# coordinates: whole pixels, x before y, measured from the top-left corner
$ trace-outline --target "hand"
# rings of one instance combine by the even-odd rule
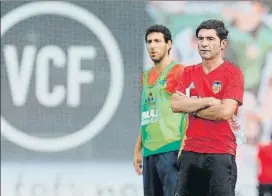
[[[181,153],[182,155],[182,150],[183,146],[179,151],[178,154],[177,159],[174,164],[174,166],[178,171],[180,169],[181,155],[182,157]]]
[[[186,95],[179,91],[176,91],[173,95],[175,94],[179,96],[186,96]]]
[[[177,90],[174,94],[173,92],[172,99],[172,100],[176,101],[180,101],[182,97],[183,97],[186,95],[178,91]]]
[[[223,102],[222,101],[213,97],[209,97],[208,100],[209,98],[208,102],[209,100],[209,105],[212,106],[219,105]]]
[[[134,167],[136,171],[137,174],[140,175],[142,174],[142,153],[140,152],[135,152],[134,155],[133,161]]]
[[[178,153],[177,160],[179,160],[179,156],[180,157],[182,152],[182,148],[181,148]]]
[[[185,145],[186,138],[187,138],[186,134],[184,134],[184,136],[182,140],[178,154],[177,160],[178,159],[179,159],[180,156]]]

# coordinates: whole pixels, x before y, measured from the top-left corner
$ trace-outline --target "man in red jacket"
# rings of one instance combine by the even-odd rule
[[[268,143],[270,144],[262,145],[260,145],[258,150],[258,154],[257,154],[259,173],[258,172],[259,191],[259,196],[261,196],[272,195],[272,142]]]
[[[198,40],[198,49],[203,61],[199,64],[185,67],[180,83],[179,91],[174,94],[172,98],[172,110],[175,112],[189,113],[189,119],[185,142],[179,160],[180,173],[177,190],[175,196],[190,196],[195,195],[200,196],[194,191],[200,188],[207,191],[208,195],[217,196],[235,196],[235,189],[237,177],[237,170],[235,158],[236,152],[236,133],[240,132],[235,118],[238,106],[242,105],[244,89],[244,81],[242,72],[237,66],[222,58],[222,51],[226,48],[228,32],[223,22],[218,20],[208,20],[201,23],[196,31],[196,36]],[[195,181],[200,182],[195,186]]]

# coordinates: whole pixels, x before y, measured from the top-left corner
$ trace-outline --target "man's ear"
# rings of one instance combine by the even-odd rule
[[[226,47],[228,43],[229,42],[225,39],[221,41],[221,46],[220,44],[221,50],[224,50]]]

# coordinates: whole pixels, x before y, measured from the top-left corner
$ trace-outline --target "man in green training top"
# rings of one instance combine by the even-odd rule
[[[169,29],[161,25],[153,25],[146,30],[145,39],[149,55],[155,66],[143,73],[142,84],[143,86],[141,102],[141,131],[136,143],[134,154],[134,166],[136,171],[139,175],[143,173],[144,187],[144,196],[173,196],[175,187],[177,182],[177,169],[175,168],[175,164],[187,124],[187,116],[184,114],[173,113],[171,109],[171,97],[178,87],[180,77],[183,72],[184,66],[172,61],[169,56],[172,45],[172,37]],[[143,171],[142,170],[142,160],[143,162]]]

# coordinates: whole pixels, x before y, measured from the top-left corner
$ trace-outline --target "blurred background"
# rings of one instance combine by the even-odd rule
[[[257,196],[258,173],[257,158],[258,145],[271,141],[272,129],[272,2],[248,1],[225,2],[156,1],[143,2],[115,1],[103,2],[93,1],[53,1],[39,2],[7,1],[1,3],[1,196],[142,196],[142,178],[135,174],[132,162],[134,145],[140,130],[140,82],[141,72],[152,65],[146,51],[144,39],[145,29],[150,25],[156,23],[167,25],[172,32],[174,44],[171,56],[187,66],[201,61],[196,49],[195,29],[203,20],[214,18],[224,20],[230,32],[228,48],[225,52],[225,57],[242,68],[245,78],[245,86],[244,105],[240,111],[239,118],[247,139],[247,144],[239,145],[237,153],[238,177],[236,196]]]

